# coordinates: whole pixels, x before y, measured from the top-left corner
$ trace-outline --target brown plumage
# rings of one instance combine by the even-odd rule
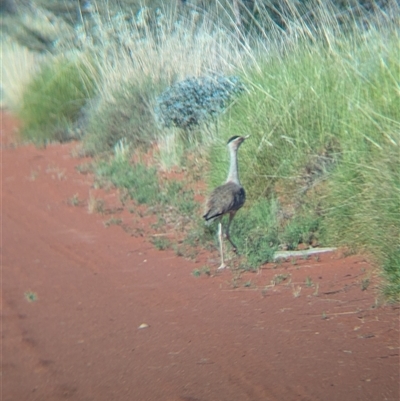
[[[225,233],[225,236],[231,244],[235,252],[237,248],[230,238],[229,233],[229,228],[232,220],[237,211],[244,205],[246,196],[244,188],[241,185],[239,179],[237,159],[237,152],[240,145],[248,136],[244,137],[234,136],[228,140],[228,146],[230,153],[230,166],[227,180],[224,184],[214,189],[210,195],[206,203],[206,211],[203,217],[207,222],[215,219],[219,219],[219,224],[218,235],[220,247],[221,261],[220,270],[226,267],[223,256],[223,241],[222,218],[225,214],[229,214],[229,218]]]
[[[215,188],[207,202],[207,213],[203,216],[206,221],[216,218],[223,215],[227,213],[235,212],[240,209],[243,205],[245,201],[245,191],[243,187],[233,182],[228,182],[216,188]]]

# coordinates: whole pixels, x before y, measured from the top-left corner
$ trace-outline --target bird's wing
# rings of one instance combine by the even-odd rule
[[[218,217],[230,212],[236,211],[242,207],[245,201],[245,192],[243,187],[232,182],[229,182],[214,189],[214,190],[211,194],[206,204],[206,211],[203,217],[208,220]]]

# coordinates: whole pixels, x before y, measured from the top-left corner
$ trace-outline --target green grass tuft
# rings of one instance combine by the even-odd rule
[[[96,93],[96,72],[88,60],[83,58],[59,56],[44,63],[41,68],[32,78],[23,91],[22,102],[17,113],[23,124],[22,133],[24,138],[39,144],[45,144],[50,141],[70,139],[72,126],[78,120],[82,108],[86,103]]]
[[[168,238],[162,237],[152,237],[152,242],[155,247],[159,250],[165,250],[171,247],[171,242]]]
[[[157,170],[155,166],[147,166],[142,163],[132,163],[130,160],[130,151],[129,146],[126,140],[120,140],[114,148],[115,156],[107,161],[102,160],[98,162],[95,170],[97,175],[101,179],[107,180],[119,188],[124,188],[130,197],[140,204],[144,204],[152,206],[161,206],[164,214],[169,214],[175,218],[195,215],[199,207],[198,203],[194,199],[194,191],[190,189],[186,189],[184,183],[176,180],[165,181],[161,182],[158,176]]]
[[[383,275],[386,280],[383,290],[384,295],[391,301],[396,302],[400,302],[400,248],[396,248],[398,249],[393,249],[390,253],[386,255],[385,261],[383,263]]]

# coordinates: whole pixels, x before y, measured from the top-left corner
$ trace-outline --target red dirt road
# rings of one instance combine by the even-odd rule
[[[2,133],[2,401],[52,401],[69,399],[79,401],[336,401],[399,401],[399,307],[380,304],[374,271],[364,258],[327,254],[318,258],[267,265],[257,273],[247,273],[239,278],[229,270],[215,276],[193,277],[192,271],[211,261],[217,267],[216,255],[203,254],[197,263],[177,257],[172,251],[156,251],[147,239],[130,236],[118,226],[105,227],[106,216],[96,213],[89,214],[87,204],[93,176],[80,174],[74,167],[83,161],[69,156],[75,144],[48,146],[45,150],[29,146],[14,146],[10,133],[14,123],[8,114],[3,114]],[[80,206],[72,206],[69,201],[75,194],[79,194]],[[127,212],[122,218],[129,224],[136,218]],[[107,202],[116,202],[115,192],[107,193]],[[138,329],[141,324],[148,324],[147,328]]]

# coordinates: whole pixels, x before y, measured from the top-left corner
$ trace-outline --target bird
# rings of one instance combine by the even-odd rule
[[[217,220],[219,221],[218,228],[218,235],[220,251],[221,263],[218,270],[227,268],[224,262],[223,247],[223,236],[229,241],[233,248],[234,252],[237,252],[237,248],[231,239],[229,234],[229,230],[232,220],[239,209],[244,205],[246,197],[246,192],[240,182],[238,168],[237,153],[240,146],[249,136],[233,136],[228,140],[227,145],[230,155],[230,163],[228,175],[226,182],[213,190],[206,201],[205,213],[203,216],[206,222]],[[225,214],[229,214],[229,219],[226,228],[225,233],[223,234],[222,219]]]

